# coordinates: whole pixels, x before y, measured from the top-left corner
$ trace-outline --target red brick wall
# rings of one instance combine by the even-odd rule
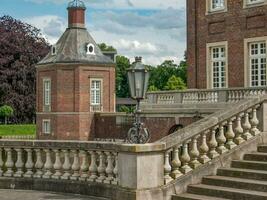
[[[228,0],[228,11],[223,13],[211,14],[206,15],[206,0],[187,0],[187,18],[188,22],[187,33],[188,39],[187,43],[188,61],[189,66],[188,69],[188,88],[206,88],[207,84],[206,71],[206,44],[209,43],[224,41],[228,41],[228,67],[229,87],[244,87],[244,38],[261,37],[267,35],[266,23],[267,23],[266,17],[267,5],[243,9],[243,0]]]
[[[95,118],[95,138],[110,139],[124,139],[127,137],[127,133],[132,126],[133,126],[131,120],[127,122],[119,123],[116,120],[116,115],[106,116],[96,115]],[[151,139],[150,142],[153,142],[158,140],[168,135],[170,130],[172,127],[177,125],[176,119],[173,117],[148,117],[146,118],[142,118],[142,122],[144,123],[146,128],[148,128],[151,135]],[[196,118],[188,117],[181,117],[183,118],[179,118],[179,124],[184,126],[184,127],[198,120]],[[131,119],[131,117],[127,118]]]
[[[70,65],[66,66],[62,65],[49,65],[51,66],[42,67],[37,69],[37,134],[40,139],[57,139],[80,140],[94,139],[95,124],[94,119],[94,114],[90,112],[90,78],[99,78],[103,79],[103,112],[114,112],[115,106],[115,70],[114,66],[78,66]],[[43,112],[43,78],[50,78],[52,86],[51,95],[51,112]],[[42,123],[43,119],[50,119],[52,132],[51,135],[42,135]]]
[[[73,9],[69,9],[68,14],[69,26],[71,26],[73,24],[85,24],[85,11],[84,9],[74,8]]]

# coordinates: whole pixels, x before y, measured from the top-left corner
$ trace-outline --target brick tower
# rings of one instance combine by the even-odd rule
[[[74,0],[68,4],[68,27],[56,44],[52,46],[48,55],[40,62],[36,65],[37,71],[37,134],[39,139],[87,140],[94,138],[94,112],[114,112],[115,108],[115,64],[111,59],[103,54],[85,27],[85,12],[86,8],[83,2],[78,0]]]

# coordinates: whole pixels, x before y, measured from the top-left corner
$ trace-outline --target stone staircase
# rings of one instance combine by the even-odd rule
[[[243,160],[233,160],[230,167],[222,168],[218,168],[216,176],[208,176],[203,178],[201,184],[188,186],[187,193],[173,196],[171,200],[224,200],[228,199],[249,200],[267,200],[267,145],[260,145],[257,152],[245,154]]]

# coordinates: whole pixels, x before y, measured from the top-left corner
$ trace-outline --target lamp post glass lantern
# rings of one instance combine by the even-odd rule
[[[142,64],[142,57],[136,57],[134,62],[133,64],[127,71],[129,85],[131,97],[137,101],[137,105],[135,113],[135,120],[134,125],[128,132],[127,140],[131,143],[143,144],[148,142],[150,138],[150,136],[149,132],[147,128],[144,128],[144,124],[141,122],[141,118],[140,116],[141,112],[140,105],[140,101],[144,99],[148,88],[148,83],[150,74],[147,68],[147,67]]]

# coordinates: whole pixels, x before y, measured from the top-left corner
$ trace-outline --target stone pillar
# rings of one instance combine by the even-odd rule
[[[263,132],[267,132],[267,101],[264,101],[260,107],[258,112],[257,113],[258,116],[257,116],[259,120],[259,130]]]
[[[164,153],[162,149],[163,144],[148,144],[144,145],[122,145],[120,151],[118,155],[118,171],[119,185],[126,188],[137,189],[145,189],[158,187],[164,185]]]

